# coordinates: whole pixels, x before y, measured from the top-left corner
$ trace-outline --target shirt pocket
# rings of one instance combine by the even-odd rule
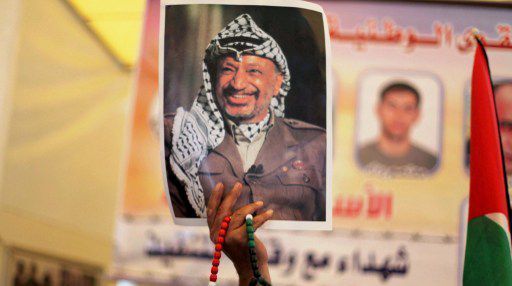
[[[217,183],[222,182],[227,188],[231,187],[230,184],[231,183],[228,179],[226,167],[227,162],[222,158],[220,158],[214,154],[210,154],[209,156],[204,159],[199,168],[198,173],[198,177],[203,190],[206,205],[210,197],[211,192]]]
[[[313,169],[304,169],[300,170],[290,169],[288,171],[279,173],[278,176],[280,183],[284,187],[284,191],[281,196],[286,200],[286,208],[290,208],[286,211],[291,212],[296,220],[309,220],[313,219],[314,213],[318,206],[316,205],[322,188],[321,189],[319,174]]]
[[[314,169],[307,169],[297,170],[292,168],[285,172],[284,171],[278,174],[278,178],[282,185],[287,186],[299,186],[308,187],[317,191],[321,191],[321,174]]]

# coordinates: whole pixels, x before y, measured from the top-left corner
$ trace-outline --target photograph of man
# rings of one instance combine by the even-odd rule
[[[497,82],[494,86],[494,90],[496,106],[498,117],[498,122],[500,130],[503,153],[505,162],[505,166],[506,172],[509,177],[512,175],[512,80]]]
[[[512,79],[496,80],[493,86],[496,106],[496,110],[498,117],[498,121],[504,158],[505,168],[509,181],[512,177]],[[466,142],[466,152],[465,159],[466,166],[469,170],[469,138]],[[469,107],[469,101],[465,102]],[[469,93],[466,97],[469,99]]]
[[[407,82],[391,82],[380,91],[379,97],[375,111],[380,124],[380,135],[374,140],[366,144],[359,148],[357,155],[360,165],[365,168],[372,171],[395,174],[399,173],[406,174],[423,174],[428,172],[436,166],[437,160],[436,156],[419,146],[413,143],[411,139],[411,132],[418,120],[421,114],[421,96],[417,89]]]
[[[164,115],[165,155],[169,193],[175,218],[207,217],[205,205],[218,182],[224,184],[226,190],[231,190],[236,183],[242,183],[242,190],[234,209],[259,201],[265,205],[256,212],[261,213],[273,209],[273,220],[322,221],[326,220],[326,130],[321,127],[285,116],[285,99],[292,87],[288,61],[280,46],[273,37],[260,28],[249,14],[241,14],[230,22],[212,39],[205,52],[202,73],[203,83],[189,111],[180,106],[173,114]]]

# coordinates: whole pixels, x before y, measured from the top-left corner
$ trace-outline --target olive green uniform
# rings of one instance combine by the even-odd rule
[[[211,151],[201,163],[199,170],[199,178],[204,191],[206,203],[215,184],[221,181],[229,191],[237,181],[243,184],[242,192],[235,205],[236,209],[255,201],[262,201],[266,204],[257,212],[263,212],[268,209],[274,209],[273,219],[282,220],[293,220],[312,221],[325,220],[326,212],[326,134],[324,129],[298,120],[282,118],[275,118],[273,126],[268,130],[264,141],[260,148],[252,167],[244,172],[244,163],[233,137],[228,132],[221,144]],[[184,189],[173,174],[169,165],[169,161],[173,116],[165,116],[165,150],[168,185],[175,216],[180,217],[196,217],[194,210],[188,202]]]

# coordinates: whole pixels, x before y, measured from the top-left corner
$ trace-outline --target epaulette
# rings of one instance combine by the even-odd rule
[[[304,129],[315,130],[323,132],[325,132],[327,131],[323,128],[316,125],[311,124],[300,120],[287,118],[283,118],[283,122],[290,127],[294,129]]]

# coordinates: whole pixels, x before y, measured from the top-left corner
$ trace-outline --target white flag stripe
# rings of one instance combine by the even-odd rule
[[[493,221],[502,227],[504,230],[506,232],[508,241],[509,249],[511,249],[511,254],[512,256],[511,242],[511,238],[509,228],[509,224],[507,218],[504,214],[499,212],[495,212],[495,213],[486,214],[485,216]]]

